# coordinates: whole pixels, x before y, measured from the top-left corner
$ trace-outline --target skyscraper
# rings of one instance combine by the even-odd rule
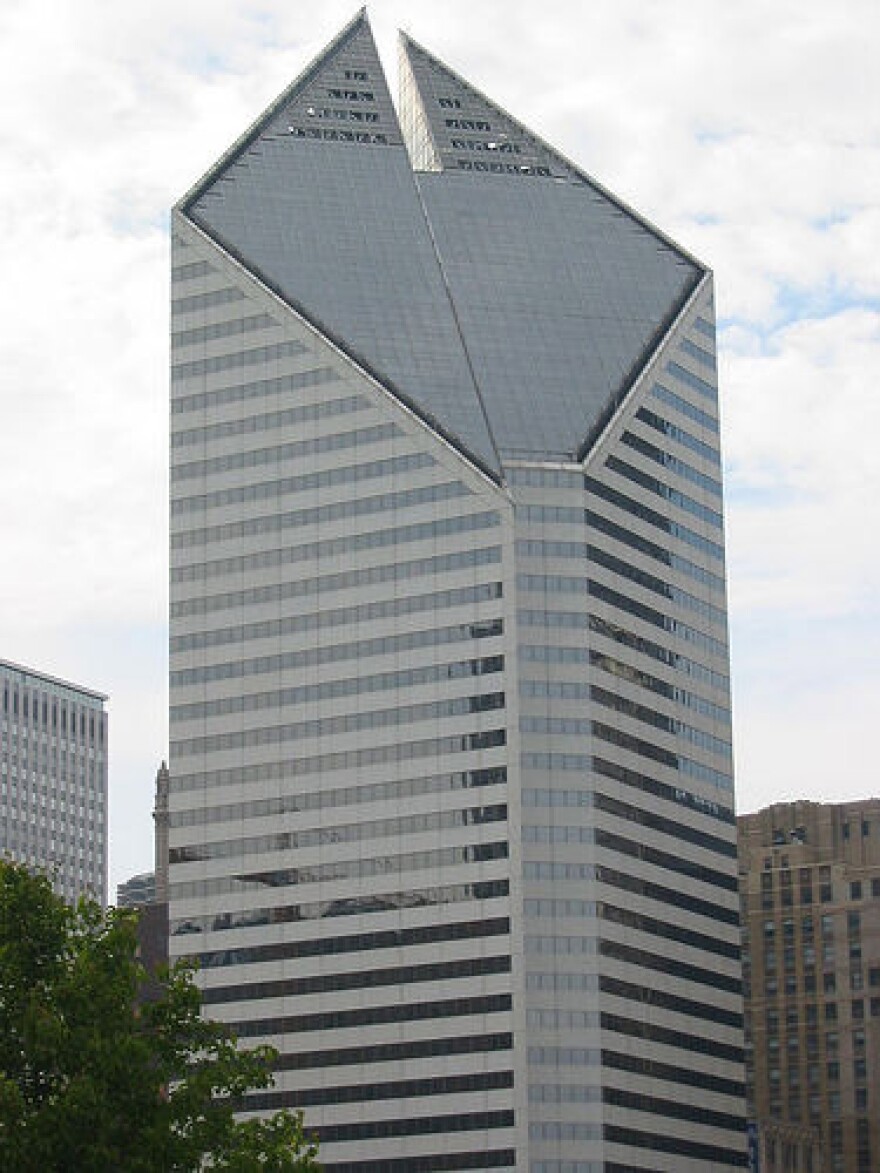
[[[361,13],[175,208],[173,223],[171,559],[170,953],[199,955],[206,1010],[280,1049],[276,1090],[247,1098],[248,1110],[298,1104],[319,1133],[328,1170],[719,1170],[746,1164],[739,939],[712,280],[709,271],[409,38],[401,41],[401,109],[395,113],[365,15]]]
[[[68,902],[86,894],[106,904],[107,866],[107,719],[104,695],[5,660],[0,660],[0,687],[2,691],[0,746],[0,855],[43,869],[53,876],[56,889]]]

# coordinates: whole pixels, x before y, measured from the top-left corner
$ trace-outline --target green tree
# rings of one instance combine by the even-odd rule
[[[54,894],[47,878],[0,860],[0,1169],[26,1173],[184,1173],[208,1167],[226,1173],[296,1173],[318,1169],[315,1146],[305,1138],[300,1114],[284,1111],[267,1118],[236,1119],[234,1106],[248,1090],[272,1086],[272,1049],[239,1050],[228,1029],[201,1016],[201,999],[190,968],[179,963],[152,985],[150,1000],[138,1000],[147,976],[136,957],[136,914],[83,900],[72,909]]]

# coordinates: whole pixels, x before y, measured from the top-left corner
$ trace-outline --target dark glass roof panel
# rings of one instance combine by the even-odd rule
[[[398,123],[366,17],[361,13],[182,202],[183,211],[232,255],[482,467],[498,476],[502,456],[569,456],[580,454],[630,385],[702,276],[701,267],[515,120],[412,42],[402,41],[402,126]],[[414,174],[404,137],[418,169]]]

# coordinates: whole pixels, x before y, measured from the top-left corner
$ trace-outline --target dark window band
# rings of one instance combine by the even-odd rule
[[[366,858],[361,856],[302,867],[277,868],[248,873],[222,875],[205,879],[174,881],[168,886],[172,899],[218,896],[225,893],[284,888],[324,882],[329,880],[358,879],[376,876],[387,876],[392,866],[388,855]],[[506,840],[398,854],[392,857],[395,873],[418,871],[508,858],[508,844]]]
[[[458,1075],[354,1084],[253,1094],[240,1101],[241,1109],[247,1111],[275,1111],[283,1107],[292,1108],[367,1102],[508,1089],[513,1087],[513,1071],[489,1071]]]
[[[512,1128],[514,1124],[514,1114],[512,1110],[496,1110],[483,1112],[389,1120],[374,1120],[355,1123],[319,1126],[316,1131],[322,1143],[337,1143],[371,1139],[486,1130],[498,1128]]]
[[[728,674],[719,672],[698,661],[694,660],[631,631],[615,622],[590,613],[588,620],[588,626],[590,630],[643,655],[648,656],[668,666],[675,668],[682,674],[708,684],[717,689],[727,690],[730,684]]]
[[[726,658],[728,649],[725,643],[679,620],[609,587],[591,578],[587,583],[587,592],[591,597],[597,598],[622,611],[688,642],[712,655]]]
[[[694,897],[685,892],[673,889],[600,865],[597,869],[597,879],[601,882],[622,891],[657,901],[666,907],[678,907],[706,918],[730,925],[739,926],[739,914],[738,909],[725,908],[712,902]]]
[[[391,1005],[348,1010],[338,1010],[255,1020],[251,1019],[229,1024],[237,1038],[296,1033],[308,1031],[321,1031],[393,1023],[430,1021],[481,1014],[510,1012],[512,1005],[512,995],[508,993],[450,999],[424,1003],[395,1003]],[[371,1098],[364,1091],[357,1099]]]
[[[635,1020],[621,1016],[604,1013],[600,1017],[601,1027],[606,1030],[632,1038],[647,1040],[690,1052],[706,1055],[740,1064],[743,1060],[743,1048],[719,1042],[714,1039]]]
[[[421,631],[405,632],[394,635],[301,649],[277,655],[263,656],[170,672],[171,686],[201,684],[214,681],[277,673],[286,670],[354,660],[362,660],[372,656],[446,645],[497,636],[503,634],[503,620],[497,619],[480,622],[440,626]]]
[[[432,577],[443,573],[472,567],[493,565],[501,562],[501,546],[479,547],[472,549],[405,561],[375,564],[351,570],[324,574],[256,587],[196,597],[170,603],[170,615],[172,619],[206,614],[242,606],[282,601],[362,586],[405,581],[413,578]]]
[[[323,974],[304,978],[294,978],[204,989],[202,993],[203,1005],[213,1005],[231,1002],[260,1000],[270,998],[299,996],[344,990],[365,989],[397,985],[404,986],[420,982],[434,982],[463,979],[510,972],[511,964],[510,955],[500,957],[470,958],[458,961],[401,966],[378,970]]]
[[[592,768],[595,772],[614,779],[626,785],[667,801],[676,803],[687,809],[717,820],[730,826],[735,826],[735,813],[728,808],[682,789],[659,781],[649,776],[616,764],[594,755],[592,761]]]
[[[170,721],[176,722],[250,712],[275,713],[284,710],[286,717],[290,706],[331,699],[335,700],[369,693],[413,688],[422,685],[494,674],[504,670],[504,656],[495,656],[425,665],[373,674],[366,674],[305,685],[297,685],[272,691],[244,695],[240,694],[216,700],[170,706]]]
[[[745,1085],[742,1081],[732,1080],[691,1068],[684,1068],[629,1054],[615,1052],[603,1049],[601,1054],[603,1066],[608,1068],[711,1091],[719,1094],[742,1098],[745,1094]]]
[[[636,516],[673,537],[723,562],[724,558],[724,550],[722,544],[711,540],[682,524],[652,509],[643,503],[612,487],[588,476],[583,480],[587,491],[630,514]]]
[[[296,614],[282,618],[189,633],[170,638],[170,653],[210,648],[253,640],[270,639],[387,618],[423,613],[499,599],[503,594],[501,582],[495,581],[471,586],[417,594],[335,608]]]
[[[721,771],[657,745],[642,738],[635,737],[621,729],[606,725],[594,720],[590,725],[593,736],[618,747],[678,771],[682,774],[694,778],[725,791],[731,791],[733,784],[731,774],[727,771]]]
[[[642,825],[678,840],[685,841],[732,860],[737,859],[737,848],[735,839],[726,840],[680,823],[642,808],[634,806],[598,792],[594,796],[594,804],[597,808],[622,819]]]
[[[677,570],[719,592],[723,591],[725,586],[723,577],[715,574],[704,567],[671,551],[666,547],[659,545],[591,510],[587,510],[585,517],[588,526],[647,556],[664,565]]]
[[[369,549],[373,551],[425,539],[435,540],[495,527],[500,524],[500,514],[487,511],[441,518],[434,521],[379,529],[338,538],[324,539],[255,552],[251,554],[203,560],[172,568],[170,578],[171,583],[204,582],[211,578],[247,573],[305,562],[312,562],[344,553],[349,554]]]
[[[601,975],[597,986],[601,992],[633,1002],[670,1010],[683,1015],[737,1028],[743,1028],[743,1015],[712,1004],[681,997],[666,991]]]
[[[427,812],[411,815],[324,826],[309,826],[254,836],[183,845],[169,849],[169,863],[174,864],[228,858],[239,858],[247,855],[281,853],[319,846],[364,842],[379,838],[404,836],[429,831],[447,831],[451,829],[507,821],[507,804],[498,804]]]
[[[713,1162],[713,1168],[747,1168],[748,1158],[745,1152],[739,1153],[728,1148],[675,1138],[658,1132],[646,1133],[634,1129],[605,1124],[603,1128],[603,1137],[606,1141],[623,1145]],[[745,1138],[745,1125],[741,1133]]]
[[[716,466],[720,466],[720,454],[717,448],[704,442],[682,427],[671,422],[646,407],[640,407],[636,413],[636,419],[646,424],[658,432],[678,442]]]
[[[711,970],[626,945],[620,942],[603,939],[599,941],[599,955],[641,968],[680,977],[686,980],[737,995],[741,994],[741,979],[720,973],[716,970]]]
[[[602,706],[675,737],[679,737],[712,753],[724,757],[729,757],[732,751],[731,739],[723,739],[666,714],[597,685],[590,685],[590,699]]]
[[[723,1130],[744,1133],[746,1128],[745,1117],[710,1109],[700,1104],[691,1104],[605,1086],[602,1095],[603,1103],[614,1106],[663,1116],[667,1118],[690,1121]]]
[[[175,791],[179,793],[224,787],[245,787],[249,782],[291,779],[317,773],[360,768],[364,766],[391,762],[395,763],[458,753],[467,753],[506,745],[506,730],[502,727],[482,732],[408,741],[398,739],[389,744],[368,746],[358,749],[326,753],[247,766],[191,773],[182,772],[175,776]]]
[[[511,1149],[499,1150],[487,1150],[483,1148],[478,1151],[435,1154],[391,1159],[387,1158],[366,1161],[322,1163],[323,1173],[456,1173],[467,1170],[493,1168],[515,1168],[517,1162],[516,1151]]]
[[[284,444],[230,453],[219,456],[180,463],[173,462],[170,477],[172,484],[189,479],[200,479],[214,474],[269,465],[276,467],[289,460],[295,461],[305,456],[316,455],[385,441],[401,434],[398,425],[391,423],[383,423],[298,441],[290,441]]]
[[[169,817],[170,827],[199,826],[271,816],[339,808],[351,805],[431,794],[436,795],[504,784],[508,778],[505,766],[494,768],[436,774],[422,773],[414,778],[403,778],[359,785],[330,788],[310,792],[282,793],[278,797],[231,803],[172,812]]]
[[[325,1049],[317,1051],[300,1051],[278,1055],[273,1065],[275,1071],[297,1070],[338,1066],[356,1066],[364,1064],[443,1056],[488,1053],[511,1050],[513,1045],[513,1035],[507,1031],[498,1033],[417,1040],[400,1042]]]
[[[660,850],[638,840],[632,840],[598,828],[595,833],[595,844],[624,855],[643,860],[656,866],[723,889],[735,893],[738,889],[737,875],[714,870],[688,860],[680,855],[674,855]]]
[[[447,924],[432,924],[403,929],[323,938],[315,940],[279,942],[267,945],[234,948],[200,953],[196,955],[203,968],[273,962],[297,958],[336,955],[354,952],[406,947],[437,942],[483,938],[510,934],[510,921],[505,917]]]
[[[422,908],[477,901],[483,902],[507,896],[509,892],[509,881],[505,879],[391,892],[379,892],[366,896],[341,897],[331,901],[316,901],[210,913],[199,916],[181,917],[170,922],[170,935],[179,936],[211,931],[226,932],[263,925],[298,923],[310,920],[369,915],[418,907]]]
[[[405,725],[411,723],[483,713],[505,708],[505,694],[501,691],[439,701],[374,710],[357,711],[341,715],[248,730],[172,740],[171,751],[176,758],[260,746],[297,743],[306,738],[319,738],[331,735]]]
[[[289,529],[316,526],[337,521],[350,522],[354,519],[376,514],[388,516],[390,511],[407,509],[426,504],[451,500],[471,495],[472,490],[460,481],[449,481],[415,488],[364,496],[353,496],[345,500],[281,512],[269,513],[244,520],[218,524],[172,533],[170,541],[171,550],[181,550],[207,546],[216,542],[239,542],[270,535],[278,539]]]
[[[621,437],[622,443],[671,471],[682,478],[720,498],[722,493],[721,484],[718,479],[703,473],[685,461],[630,431],[624,431]]]
[[[172,401],[171,410],[173,415],[234,403],[241,403],[256,399],[269,397],[340,380],[338,373],[329,367],[318,367],[278,377],[256,380],[203,392],[175,397]],[[238,292],[230,289],[230,293]]]
[[[599,918],[607,922],[664,939],[674,941],[702,951],[738,961],[741,953],[739,944],[718,939],[714,936],[682,928],[679,924],[674,924],[602,902],[599,906]],[[597,871],[600,880],[602,871],[600,867]]]

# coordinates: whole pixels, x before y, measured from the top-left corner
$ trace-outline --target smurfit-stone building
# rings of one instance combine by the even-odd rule
[[[746,1163],[738,909],[712,278],[706,268],[410,39],[402,38],[400,114],[394,109],[365,14],[361,13],[173,210],[169,883],[171,956],[198,955],[206,1011],[280,1050],[275,1089],[246,1098],[246,1111],[301,1106],[329,1171],[527,1169],[537,1173],[738,1169]]]

